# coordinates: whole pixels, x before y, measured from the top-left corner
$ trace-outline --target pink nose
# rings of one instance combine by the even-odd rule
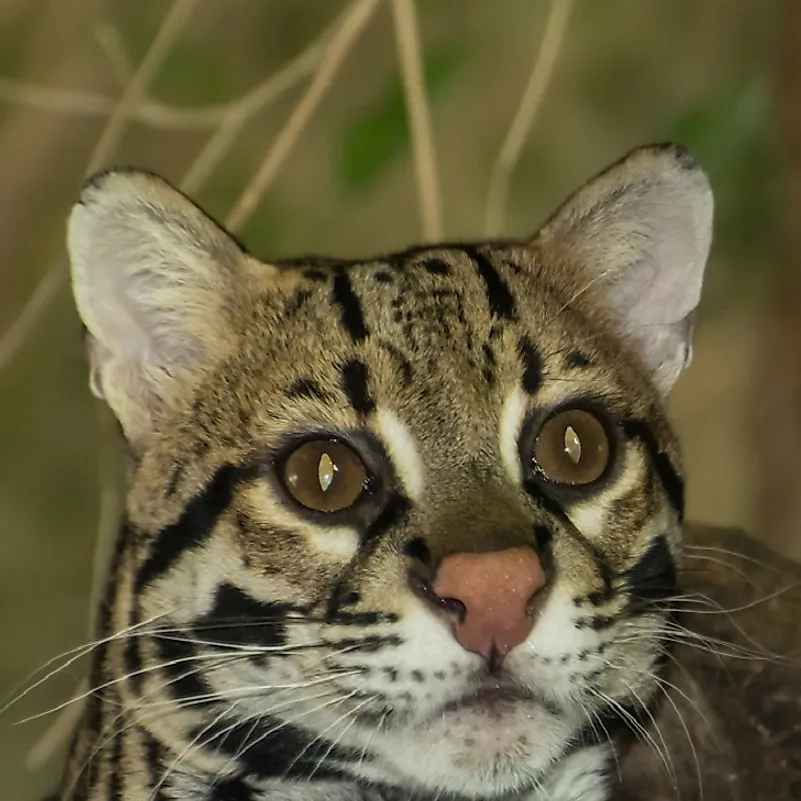
[[[504,655],[525,640],[533,625],[533,618],[529,613],[529,600],[546,585],[546,577],[540,560],[532,548],[518,547],[501,551],[481,553],[456,553],[445,558],[440,565],[432,589],[441,599],[454,599],[464,606],[465,611],[455,628],[455,638],[466,650],[484,655],[488,660],[493,654]]]

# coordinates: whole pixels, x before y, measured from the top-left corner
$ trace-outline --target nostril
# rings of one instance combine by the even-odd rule
[[[429,572],[418,567],[410,570],[408,577],[409,584],[414,593],[437,609],[447,614],[455,617],[458,621],[462,621],[467,611],[466,605],[460,599],[438,596],[433,587],[433,581],[425,574]]]
[[[457,617],[460,622],[463,621],[467,611],[466,605],[458,599],[454,598],[440,598],[436,596],[440,605],[443,609],[445,611]]]

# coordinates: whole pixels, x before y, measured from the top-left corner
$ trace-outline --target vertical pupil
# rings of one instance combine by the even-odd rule
[[[580,440],[575,430],[572,426],[568,425],[565,430],[564,435],[564,448],[566,453],[574,464],[578,464],[581,460],[582,448]]]
[[[318,465],[318,479],[321,490],[325,492],[331,487],[337,469],[333,461],[328,453],[323,453],[320,458]]]

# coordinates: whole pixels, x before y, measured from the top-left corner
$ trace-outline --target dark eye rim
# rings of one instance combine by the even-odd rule
[[[294,513],[322,525],[360,525],[363,521],[368,520],[381,508],[389,485],[386,474],[387,458],[383,450],[373,437],[363,432],[346,432],[323,429],[313,429],[286,435],[267,460],[271,482],[280,498]],[[325,441],[344,446],[355,452],[365,466],[365,478],[363,491],[354,503],[344,509],[335,511],[320,511],[305,506],[292,495],[284,479],[286,464],[290,456],[305,443]]]
[[[622,429],[605,405],[596,398],[582,397],[564,401],[557,406],[532,410],[524,420],[518,442],[518,451],[523,473],[524,484],[532,481],[538,488],[547,489],[550,493],[568,498],[579,498],[596,493],[609,485],[619,470],[619,457],[622,440]],[[592,415],[601,425],[607,437],[609,445],[609,458],[601,474],[595,480],[582,484],[570,484],[553,481],[539,468],[533,457],[536,441],[540,431],[545,424],[560,414],[568,411],[581,411]]]

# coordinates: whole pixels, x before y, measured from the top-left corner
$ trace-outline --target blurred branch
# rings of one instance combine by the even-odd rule
[[[161,27],[141,63],[132,76],[115,107],[96,145],[88,164],[87,172],[92,173],[105,163],[116,148],[135,109],[142,100],[148,86],[157,73],[177,37],[197,4],[198,0],[174,0],[172,5]]]
[[[198,0],[175,0],[151,46],[121,96],[97,142],[88,162],[86,173],[93,173],[105,162],[117,146],[138,103]],[[60,258],[49,269],[40,280],[33,293],[10,326],[0,339],[0,370],[9,362],[58,292],[65,277],[64,260]]]
[[[279,97],[313,69],[320,59],[334,31],[340,28],[348,9],[343,13],[300,53],[283,67],[263,81],[238,100],[214,112],[215,123],[219,126],[189,169],[181,185],[182,190],[191,194],[198,191],[232,146],[243,126],[253,116]]]
[[[251,215],[267,188],[274,179],[292,148],[332,83],[350,51],[381,0],[353,0],[346,10],[346,15],[338,29],[331,37],[319,66],[306,92],[297,104],[272,146],[264,156],[252,180],[247,186],[226,219],[226,227],[238,229]]]
[[[423,75],[423,63],[420,43],[419,28],[414,0],[392,0],[393,15],[400,72],[405,94],[411,134],[412,152],[420,206],[420,212],[424,239],[429,241],[440,239],[442,235],[441,193],[439,185],[430,113]]]
[[[545,96],[564,37],[574,0],[552,0],[549,14],[539,50],[518,108],[492,169],[486,206],[485,231],[486,236],[497,236],[503,227],[504,216],[510,178],[519,160],[524,144]]]
[[[4,369],[14,356],[36,324],[44,311],[60,289],[64,275],[64,262],[60,259],[56,265],[48,271],[40,281],[20,312],[0,338],[0,373]]]
[[[119,85],[124,86],[130,79],[133,72],[133,68],[125,48],[122,38],[116,28],[110,24],[105,22],[98,25],[94,32],[94,36],[104,53],[108,61],[115,78]]]

